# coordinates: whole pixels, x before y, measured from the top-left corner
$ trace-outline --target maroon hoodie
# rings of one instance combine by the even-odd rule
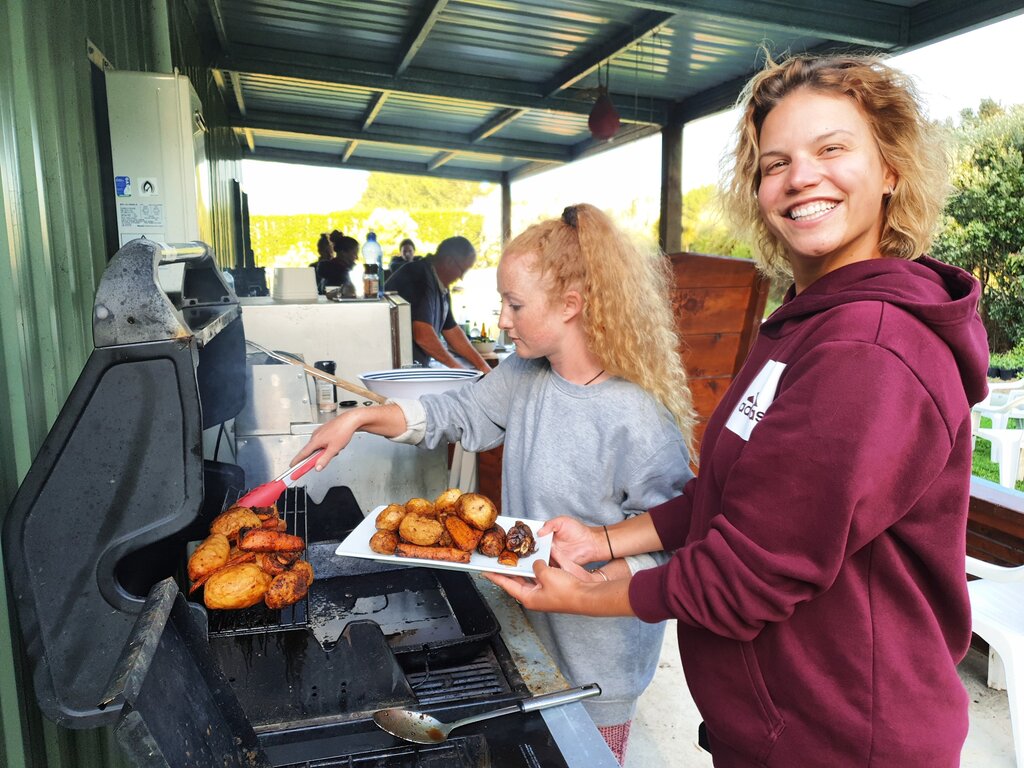
[[[785,302],[764,324],[745,365],[709,421],[703,440],[699,474],[678,497],[649,512],[666,550],[677,550],[667,565],[635,574],[630,587],[631,606],[644,621],[678,620],[679,646],[687,681],[707,727],[716,766],[858,766],[912,768],[956,767],[967,730],[967,696],[955,668],[968,649],[972,630],[964,567],[971,456],[970,405],[985,397],[988,353],[985,331],[978,316],[979,284],[963,270],[923,257],[914,262],[887,258],[860,262],[833,271]]]

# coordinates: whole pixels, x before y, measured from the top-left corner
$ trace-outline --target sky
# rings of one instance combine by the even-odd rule
[[[963,108],[976,108],[983,98],[990,98],[1005,106],[1024,103],[1024,79],[1020,75],[1018,47],[1024,39],[1024,14],[890,59],[892,64],[914,77],[932,119],[956,118]],[[657,201],[660,187],[660,136],[653,136],[575,163],[516,182],[512,185],[512,200],[529,200],[531,208],[559,210],[568,202],[581,202],[579,190],[585,190],[586,201],[603,208],[625,208],[640,189]],[[243,178],[252,214],[325,213],[350,208],[358,201],[367,183],[368,172],[251,161],[243,161]],[[727,148],[736,119],[732,110],[687,124],[683,133],[683,191],[718,181],[718,165]]]

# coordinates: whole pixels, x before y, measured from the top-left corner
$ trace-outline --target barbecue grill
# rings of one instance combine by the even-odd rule
[[[616,765],[580,704],[469,725],[442,745],[408,745],[376,728],[370,717],[378,709],[397,706],[422,709],[448,722],[565,684],[502,594],[460,572],[389,565],[334,556],[337,542],[362,519],[361,506],[348,487],[332,488],[317,502],[299,488],[288,489],[277,502],[289,532],[303,537],[317,578],[305,599],[283,610],[208,611],[183,593],[188,545],[203,538],[213,517],[250,484],[239,466],[203,459],[202,432],[233,418],[245,405],[245,338],[239,302],[218,271],[211,249],[200,243],[170,246],[142,239],[125,244],[113,257],[101,281],[94,306],[94,349],[8,511],[3,530],[4,559],[39,705],[47,718],[70,729],[112,725],[131,764],[141,766],[459,766],[531,767]]]

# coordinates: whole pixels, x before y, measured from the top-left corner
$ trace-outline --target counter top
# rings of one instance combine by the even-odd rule
[[[500,588],[478,575],[473,575],[474,583],[499,621],[502,637],[531,693],[537,695],[564,689],[570,686],[538,639],[521,607]],[[539,711],[543,718],[570,768],[618,768],[619,765],[581,702],[577,702]]]

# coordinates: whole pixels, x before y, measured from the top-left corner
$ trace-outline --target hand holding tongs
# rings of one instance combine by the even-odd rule
[[[234,506],[255,507],[272,506],[286,489],[294,486],[298,480],[314,467],[322,449],[316,451],[297,466],[291,467],[274,479],[251,490],[236,501]]]

